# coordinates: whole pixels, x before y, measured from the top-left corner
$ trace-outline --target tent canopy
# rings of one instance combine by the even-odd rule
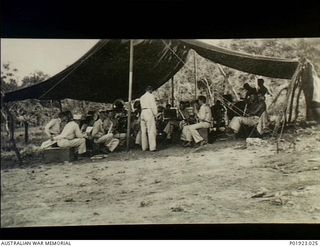
[[[101,40],[76,62],[61,72],[46,80],[35,85],[4,94],[4,102],[16,101],[27,99],[40,99],[47,100],[71,98],[69,99],[85,100],[97,102],[112,102],[117,99],[128,99],[129,49],[130,40]],[[245,72],[263,76],[285,79],[291,79],[297,67],[299,62],[295,60],[289,60],[251,55],[232,51],[194,40],[141,40],[134,42],[133,77],[133,85],[132,98],[138,98],[143,94],[146,86],[151,84],[155,89],[161,86],[180,70],[186,61],[189,50],[193,49],[200,55],[214,62]]]

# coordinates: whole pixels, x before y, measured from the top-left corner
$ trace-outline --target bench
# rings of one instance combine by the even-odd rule
[[[70,162],[76,160],[77,156],[74,148],[68,148],[54,147],[50,147],[52,148],[45,149],[43,150],[42,155],[42,159],[44,163],[49,163],[58,162],[58,163],[67,161]]]

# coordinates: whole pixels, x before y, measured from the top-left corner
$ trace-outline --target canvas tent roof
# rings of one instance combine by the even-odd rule
[[[128,99],[128,93],[129,49],[129,40],[101,40],[76,62],[64,70],[45,81],[35,85],[7,93],[4,98],[4,102],[15,101],[33,98],[36,99],[63,99],[67,98],[100,102],[112,102],[117,98]],[[151,84],[154,88],[158,88],[166,82],[181,69],[185,62],[190,49],[194,50],[200,55],[214,62],[249,73],[270,77],[286,79],[290,79],[293,75],[299,62],[295,60],[289,60],[251,55],[232,51],[218,47],[195,40],[140,40],[134,42],[133,85],[133,89],[132,98],[138,98],[143,94],[146,86]]]

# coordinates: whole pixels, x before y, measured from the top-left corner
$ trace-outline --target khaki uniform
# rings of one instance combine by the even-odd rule
[[[101,119],[99,119],[94,123],[92,131],[92,137],[94,138],[94,142],[99,144],[102,143],[108,150],[112,152],[116,149],[119,144],[119,140],[115,138],[114,137],[112,132],[113,126],[112,127],[113,124],[111,120],[109,121],[111,122],[105,121],[110,119],[106,119],[103,123]],[[111,130],[106,133],[108,134],[105,134],[105,129]]]
[[[60,118],[56,118],[51,120],[46,124],[45,128],[45,132],[48,137],[51,138],[51,136],[56,136],[60,134],[61,130],[61,120]]]
[[[155,117],[157,116],[158,112],[155,99],[153,95],[151,93],[147,92],[140,98],[141,110],[141,123],[140,121],[141,129],[141,140],[142,150],[144,151],[148,149],[149,146],[150,151],[152,151],[156,150],[156,134],[157,136]]]
[[[62,133],[53,139],[57,141],[57,145],[60,147],[77,147],[79,155],[80,154],[82,154],[86,152],[86,142],[84,136],[80,130],[79,125],[74,121],[70,121],[72,122],[67,123],[62,131]]]
[[[211,110],[209,106],[205,104],[202,104],[200,108],[198,115],[199,123],[194,124],[186,126],[184,126],[182,131],[181,140],[186,141],[190,141],[194,140],[195,144],[196,143],[203,141],[203,139],[197,130],[197,129],[204,128],[209,128],[211,127],[212,119],[212,115]]]

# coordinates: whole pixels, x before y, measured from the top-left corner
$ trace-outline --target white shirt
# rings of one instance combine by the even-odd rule
[[[145,109],[151,109],[152,112],[155,117],[158,113],[157,107],[154,95],[148,92],[146,92],[140,99],[140,103],[142,111]]]
[[[209,124],[212,120],[212,115],[211,110],[209,106],[205,104],[202,104],[200,108],[199,113],[197,114],[200,121],[209,122]]]
[[[71,121],[66,124],[61,134],[55,137],[54,136],[54,140],[66,139],[71,140],[77,138],[84,138],[85,136],[80,130],[79,126],[75,121]]]
[[[46,124],[45,129],[45,133],[49,136],[54,135],[58,135],[60,132],[60,128],[61,120],[60,118],[56,118],[51,120]]]

